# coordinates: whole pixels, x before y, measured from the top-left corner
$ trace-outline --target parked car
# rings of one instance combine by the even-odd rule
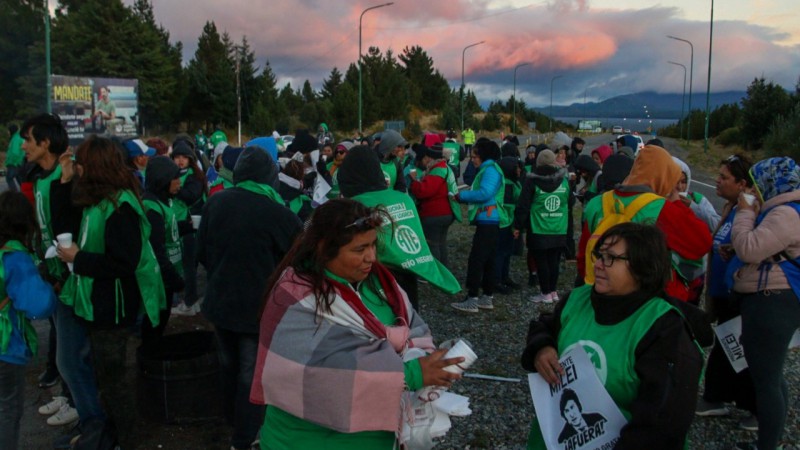
[[[625,144],[624,145],[629,147],[633,149],[634,153],[638,155],[639,150],[640,150],[644,147],[644,143],[642,138],[638,135],[628,134],[618,136],[617,140],[623,139]]]
[[[613,134],[622,134],[623,132],[623,128],[620,126],[613,126],[612,131]]]

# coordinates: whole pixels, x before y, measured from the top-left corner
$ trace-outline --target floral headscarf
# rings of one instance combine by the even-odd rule
[[[786,157],[774,157],[757,162],[750,168],[750,175],[763,201],[766,201],[778,195],[788,192],[794,191],[800,188],[800,169],[792,158]]]

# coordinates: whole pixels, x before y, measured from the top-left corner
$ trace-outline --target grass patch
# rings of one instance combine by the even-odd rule
[[[766,151],[762,150],[753,151],[745,149],[739,146],[723,146],[718,144],[712,138],[709,142],[709,148],[707,153],[704,149],[704,140],[690,141],[688,146],[684,144],[683,147],[688,151],[687,162],[693,169],[698,169],[709,174],[715,174],[719,167],[719,162],[731,155],[736,154],[744,154],[748,156],[755,162],[767,157]]]

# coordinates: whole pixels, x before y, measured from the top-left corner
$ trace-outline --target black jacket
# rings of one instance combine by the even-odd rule
[[[703,358],[692,339],[688,324],[677,312],[669,312],[657,320],[639,342],[635,350],[635,370],[641,381],[637,395],[630,407],[632,416],[627,425],[622,429],[619,441],[614,448],[618,450],[637,449],[682,449],[686,435],[693,419]],[[557,347],[557,340],[562,327],[561,315],[569,298],[569,295],[556,305],[553,314],[544,314],[538,319],[530,322],[525,348],[521,357],[521,363],[524,369],[535,373],[535,357],[539,350],[547,346]],[[603,325],[614,325],[624,320],[653,296],[642,294],[605,299],[593,293],[592,304],[597,322]]]
[[[267,280],[291,246],[302,225],[298,217],[287,208],[262,195],[235,187],[220,192],[210,197],[203,210],[201,224],[197,236],[197,260],[206,267],[208,279],[205,300],[202,306],[202,313],[216,326],[233,332],[258,334],[259,328],[259,311],[265,292]],[[267,153],[257,148],[244,150],[234,170],[234,180],[238,182],[249,180],[271,185],[277,181],[277,168]]]
[[[537,186],[543,191],[549,193],[553,192],[561,186],[567,174],[566,169],[552,166],[544,166],[535,168],[533,173],[527,175],[516,207],[513,226],[515,230],[527,230],[527,244],[529,249],[545,249],[561,247],[566,245],[566,233],[562,235],[545,235],[534,233],[530,226],[530,214],[531,206],[535,198]],[[568,208],[571,209],[574,203],[574,197],[571,190],[568,194]]]

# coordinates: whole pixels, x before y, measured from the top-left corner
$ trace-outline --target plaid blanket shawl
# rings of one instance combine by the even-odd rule
[[[399,432],[401,425],[402,398],[405,390],[403,355],[408,348],[415,347],[430,351],[434,348],[429,328],[411,307],[406,295],[385,267],[374,263],[371,275],[377,277],[401,325],[386,327],[362,303],[359,296],[352,288],[329,279],[334,286],[336,295],[330,312],[317,315],[313,290],[290,269],[285,270],[275,287],[269,294],[261,320],[257,363],[250,396],[252,403],[274,405],[300,418],[340,432],[348,433],[372,430]]]

